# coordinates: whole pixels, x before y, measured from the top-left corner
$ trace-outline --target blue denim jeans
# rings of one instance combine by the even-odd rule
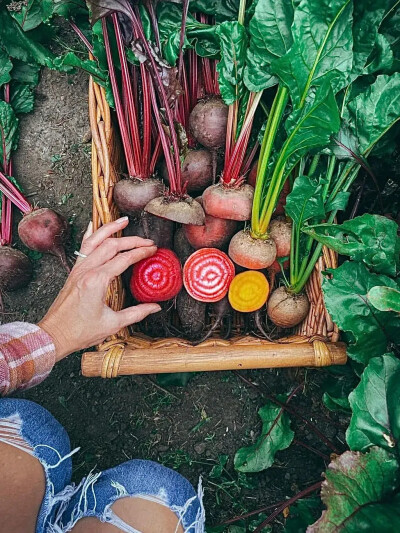
[[[83,517],[96,517],[100,520],[114,525],[125,533],[140,533],[120,519],[113,511],[111,507],[116,500],[127,497],[137,497],[164,505],[176,514],[185,533],[204,533],[205,514],[202,502],[202,491],[200,482],[198,494],[184,477],[170,469],[151,461],[139,460],[131,460],[111,469],[97,473],[91,473],[77,486],[71,482],[72,464],[71,457],[78,449],[71,451],[69,439],[65,430],[46,409],[30,401],[17,399],[0,399],[0,441],[17,447],[36,457],[42,465],[45,473],[46,483],[45,494],[37,520],[36,533],[68,533]]]

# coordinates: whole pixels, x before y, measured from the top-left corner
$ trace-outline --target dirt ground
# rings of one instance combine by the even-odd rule
[[[92,469],[105,469],[131,458],[146,458],[160,461],[186,475],[196,486],[199,476],[203,477],[208,524],[217,524],[236,515],[283,500],[319,480],[331,451],[302,421],[291,415],[297,441],[288,450],[278,453],[276,464],[264,473],[238,476],[233,467],[233,457],[239,447],[251,444],[258,437],[261,426],[257,411],[266,401],[258,389],[247,384],[232,372],[196,374],[185,388],[158,386],[155,377],[125,377],[113,380],[87,379],[80,375],[80,354],[75,354],[58,364],[48,379],[36,388],[18,396],[33,400],[46,407],[67,428],[73,447],[80,446],[80,451],[74,458],[74,480],[78,480]],[[37,91],[37,101],[34,113],[22,119],[21,142],[15,158],[15,173],[32,202],[57,209],[69,218],[73,225],[75,237],[69,248],[71,253],[89,221],[91,205],[90,145],[84,142],[88,127],[87,104],[87,79],[84,74],[68,75],[45,71]],[[333,441],[339,452],[345,448],[343,429],[347,422],[344,416],[333,415],[322,406],[320,385],[326,374],[325,370],[268,370],[242,373],[270,395],[288,392],[304,381],[304,391],[293,398],[291,405],[297,412],[313,422],[324,435]],[[66,274],[56,258],[47,256],[35,260],[35,277],[27,289],[4,296],[5,314],[2,322],[17,320],[39,321],[64,283]],[[223,454],[230,456],[226,469],[220,477],[210,477],[211,469]],[[280,530],[283,519],[281,514],[275,523],[276,530]]]

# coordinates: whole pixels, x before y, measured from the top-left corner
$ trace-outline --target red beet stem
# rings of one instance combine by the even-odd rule
[[[4,174],[0,170],[0,181],[3,183],[0,183],[0,191],[6,195],[22,213],[27,214],[32,210],[32,206],[30,204],[24,196]]]

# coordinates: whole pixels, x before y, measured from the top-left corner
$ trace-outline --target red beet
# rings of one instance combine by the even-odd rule
[[[161,195],[163,191],[163,184],[157,179],[150,178],[145,180],[133,179],[125,179],[117,182],[114,188],[113,195],[114,200],[121,212],[133,215],[139,214],[144,208],[149,201]]]
[[[200,193],[213,182],[213,155],[207,150],[201,149],[199,150],[189,150],[182,164],[182,183],[187,183],[187,190],[189,194]],[[169,183],[169,177],[165,161],[161,168],[162,177]]]
[[[221,98],[213,97],[206,100],[202,100],[195,106],[190,115],[189,120],[189,124],[192,135],[199,143],[208,148],[213,149],[223,147],[225,143],[228,115],[228,106],[223,102]]]
[[[35,209],[23,217],[18,226],[18,231],[21,241],[29,248],[39,252],[52,254],[60,258],[62,263],[68,271],[70,270],[67,263],[64,247],[66,241],[69,235],[69,226],[67,220],[60,214],[48,208]]]
[[[31,279],[32,275],[32,264],[28,257],[25,254],[18,250],[7,246],[0,246],[0,289],[5,290],[15,290],[23,287],[27,285]]]
[[[133,266],[130,284],[131,293],[136,300],[140,302],[159,302],[166,301],[176,296],[182,288],[182,277],[181,266],[178,258],[175,253],[167,249],[159,248],[154,256],[139,261]]]

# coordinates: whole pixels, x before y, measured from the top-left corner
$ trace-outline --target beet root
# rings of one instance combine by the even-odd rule
[[[158,197],[150,201],[145,207],[145,211],[160,217],[184,224],[203,225],[205,218],[205,214],[202,206],[191,198],[186,198],[177,200],[166,197]]]
[[[199,101],[192,111],[189,118],[189,124],[190,130],[194,138],[202,145],[210,149],[215,149],[223,147],[225,143],[229,107],[218,97],[212,97],[208,99]]]
[[[276,325],[283,328],[290,328],[296,326],[305,319],[308,314],[310,306],[307,296],[303,293],[297,294],[290,293],[283,285],[272,292],[267,304],[267,313],[272,322]]]
[[[8,291],[9,290],[15,290],[23,287],[27,285],[31,279],[33,270],[31,261],[25,254],[18,250],[7,246],[0,246],[0,289]]]
[[[66,258],[64,247],[66,241],[69,235],[69,226],[67,220],[60,214],[48,208],[35,209],[23,217],[18,226],[18,231],[21,241],[30,249],[43,253],[48,253],[58,257],[69,273],[70,270]]]
[[[174,250],[180,261],[183,266],[188,258],[195,250],[190,244],[185,234],[184,228],[182,227],[175,232],[174,239]]]
[[[195,340],[200,336],[205,326],[206,312],[207,304],[194,299],[187,293],[186,289],[183,288],[177,297],[176,307],[180,321],[185,337],[189,340]]]
[[[217,218],[206,214],[205,218],[205,222],[203,226],[185,225],[184,230],[187,239],[194,249],[209,247],[223,249],[229,242],[232,236],[238,230],[238,223],[233,220]]]
[[[136,178],[134,179],[125,179],[118,182],[114,185],[113,197],[116,204],[122,213],[133,215],[138,215],[144,208],[149,201],[159,196],[163,193],[163,185],[161,181],[153,178],[142,180]]]
[[[266,268],[273,264],[276,258],[276,247],[275,242],[271,239],[254,239],[248,231],[239,231],[232,239],[229,246],[228,254],[234,262],[243,267],[253,270],[258,270]]]
[[[206,334],[202,338],[198,340],[195,344],[199,344],[203,342],[209,338],[220,326],[224,326],[224,331],[221,331],[220,337],[227,339],[231,335],[232,327],[232,320],[233,310],[230,304],[227,295],[224,298],[212,304],[211,307],[210,313],[213,319],[214,320]]]
[[[290,255],[291,242],[292,224],[283,220],[277,219],[273,219],[270,223],[268,230],[270,237],[275,241],[277,253],[277,257],[285,257]]]
[[[209,187],[205,190],[202,196],[204,209],[206,213],[215,217],[240,221],[245,221],[250,219],[251,215],[254,191],[252,186],[245,184],[237,188],[232,188],[217,184]]]
[[[171,249],[173,248],[173,222],[156,216],[146,212],[142,212],[141,216],[137,219],[130,220],[128,225],[123,232],[125,236],[138,236],[147,239],[153,240],[156,246],[159,247]]]
[[[187,190],[189,194],[201,194],[205,188],[212,184],[213,180],[213,156],[208,150],[202,149],[197,150],[189,150],[182,164],[182,183],[187,184]],[[165,181],[169,183],[169,177],[165,161],[161,167],[161,174]]]

